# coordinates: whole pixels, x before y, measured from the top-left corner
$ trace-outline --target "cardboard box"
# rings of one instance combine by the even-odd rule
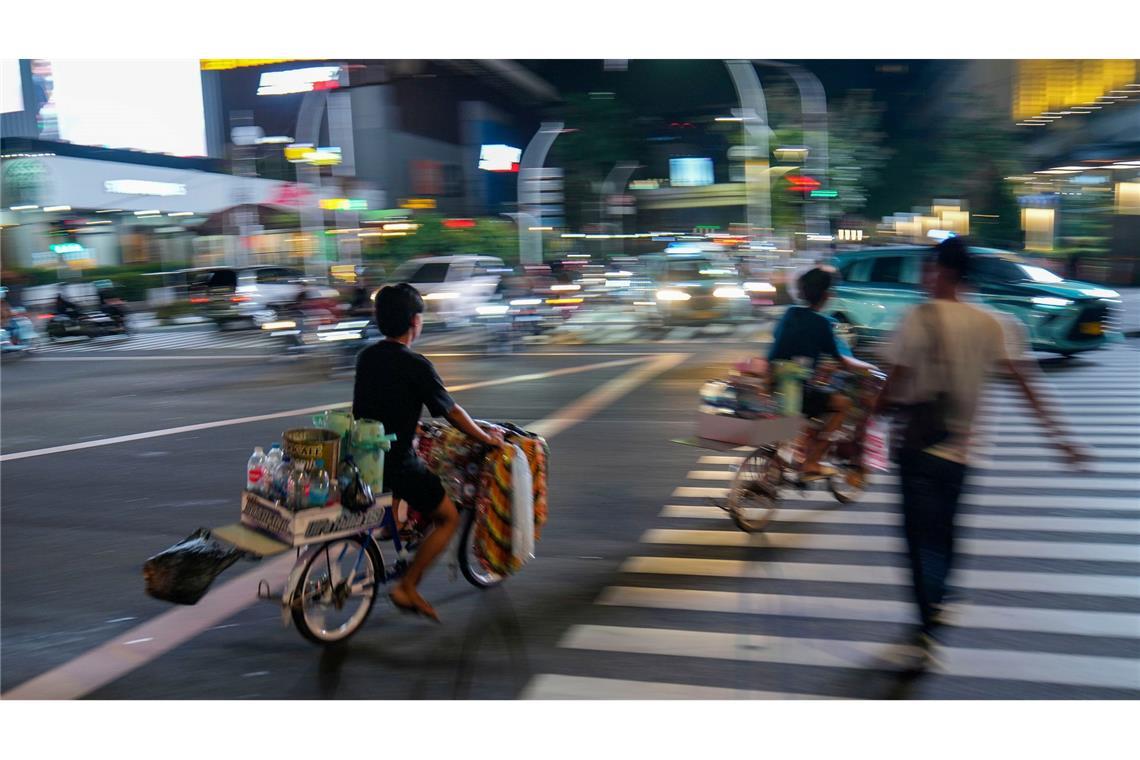
[[[798,416],[790,416],[760,419],[745,419],[724,415],[702,413],[697,414],[697,438],[746,446],[759,446],[792,440],[798,435],[805,425],[805,420]]]
[[[375,500],[373,507],[363,513],[347,511],[338,505],[320,508],[313,508],[294,512],[281,505],[248,491],[242,491],[241,524],[257,530],[292,546],[297,546],[351,536],[379,526],[383,519],[385,510],[391,503],[391,494],[383,494]]]

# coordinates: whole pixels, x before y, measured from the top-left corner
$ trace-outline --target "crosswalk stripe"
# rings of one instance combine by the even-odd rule
[[[1140,432],[1129,435],[1091,434],[1085,432],[1074,436],[1077,440],[1090,445],[1121,445],[1136,446],[1140,445]],[[1023,434],[1011,434],[1007,431],[1001,431],[991,435],[994,442],[1006,444],[1018,444],[1031,443],[1038,444],[1049,439],[1043,431],[1033,435]]]
[[[913,646],[861,641],[801,638],[716,632],[592,625],[578,625],[571,628],[560,643],[561,647],[584,650],[704,658],[855,669],[894,670],[905,664],[903,658],[917,653]],[[966,677],[1126,689],[1137,689],[1140,685],[1140,661],[1126,658],[953,648],[940,648],[933,672]]]
[[[759,534],[748,534],[733,530],[650,529],[641,536],[641,543],[702,546],[744,547],[789,550],[850,551],[904,553],[906,548],[900,536],[881,536],[767,532]],[[958,551],[963,554],[982,556],[1066,560],[1140,562],[1140,544],[1097,543],[963,538],[958,544]]]
[[[1004,461],[1002,457],[995,456],[993,452],[1002,452],[1007,455],[1014,455],[1017,451],[1009,451],[996,447],[991,447],[988,455],[989,463],[978,468],[993,470],[1006,469],[1024,471],[1056,472],[1059,467],[1067,466],[1063,462],[1043,460],[1031,461]],[[1120,455],[1105,456],[1104,452],[1098,450],[1094,455],[1098,459],[1130,459],[1135,461],[1126,463],[1094,461],[1088,464],[1088,471],[1092,473],[1115,474],[1140,474],[1140,453],[1133,452]],[[730,455],[720,456],[709,455],[700,457],[697,464],[737,466],[745,457],[740,455],[734,456]],[[1039,447],[1023,450],[1029,454],[1043,454],[1054,453],[1055,449]]]
[[[671,683],[551,674],[537,674],[519,696],[525,700],[616,699],[625,700],[663,700],[667,699],[694,700],[784,700],[794,699],[809,700],[834,699],[822,695],[763,691]]]
[[[680,575],[902,586],[909,587],[911,581],[907,568],[893,566],[830,564],[795,562],[768,562],[697,558],[636,556],[627,559],[620,569],[621,573]],[[1134,576],[981,570],[962,567],[954,572],[951,585],[964,589],[1014,592],[1076,594],[1091,596],[1115,596],[1140,599],[1140,578]]]
[[[986,515],[959,513],[956,518],[958,526],[981,529],[1048,531],[1079,533],[1099,533],[1129,535],[1140,535],[1140,519],[1081,518],[1008,515]],[[847,510],[835,511],[824,509],[779,509],[771,519],[777,522],[801,522],[821,524],[894,526],[903,524],[900,512],[867,512]],[[729,519],[727,512],[717,506],[685,505],[666,505],[660,514],[661,517],[688,519]]]
[[[1131,478],[1069,477],[1047,478],[972,474],[968,478],[968,482],[972,485],[996,487],[1026,487],[1058,489],[1069,488],[1083,492],[1093,490],[1140,490],[1140,480]],[[735,472],[727,470],[697,470],[688,472],[687,479],[697,481],[732,481]],[[898,476],[875,474],[870,477],[870,484],[891,485],[898,485]]]
[[[967,493],[962,496],[960,504],[983,507],[1063,508],[1070,509],[1112,509],[1130,511],[1140,510],[1140,500],[1132,496],[1094,497],[1079,495],[1066,496],[1027,494],[977,494]],[[724,499],[728,494],[728,488],[681,486],[674,489],[672,496],[678,498]],[[858,498],[861,503],[900,503],[898,492],[867,491]],[[790,491],[784,503],[792,503],[797,500],[834,502],[834,498],[828,493],[820,491],[798,495]]]
[[[988,453],[989,458],[998,464],[1007,459],[1011,465],[1016,461],[1019,465],[1028,461],[1015,459],[1021,457],[1044,457],[1054,467],[1064,466],[1061,456],[1055,448],[1044,446],[1023,447],[1009,446],[990,446]],[[1100,460],[1125,460],[1140,461],[1140,450],[1127,449],[1115,450],[1098,447],[1093,454],[1095,458],[1093,465],[1105,464]]]
[[[769,615],[909,624],[918,622],[917,609],[912,602],[865,599],[682,589],[631,587],[608,587],[596,601],[600,605],[759,615]],[[1140,613],[1096,612],[962,604],[955,606],[950,626],[958,628],[980,628],[1056,634],[1140,638]]]

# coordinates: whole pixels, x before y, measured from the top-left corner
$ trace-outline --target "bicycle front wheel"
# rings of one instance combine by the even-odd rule
[[[475,538],[476,514],[474,510],[464,510],[465,514],[459,545],[459,567],[466,580],[477,588],[484,589],[490,588],[498,585],[504,580],[504,576],[485,568],[475,552]]]
[[[753,452],[744,459],[735,472],[728,494],[726,508],[737,527],[746,532],[751,533],[763,531],[778,509],[780,472],[778,464],[775,460],[776,450],[770,447],[764,447]]]
[[[293,622],[304,637],[317,644],[332,644],[346,640],[359,630],[367,618],[375,601],[379,579],[383,571],[379,551],[368,537],[355,536],[326,543],[308,558],[300,580],[292,610]]]

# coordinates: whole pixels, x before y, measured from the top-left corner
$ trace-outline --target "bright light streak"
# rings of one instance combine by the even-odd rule
[[[515,299],[510,301],[510,306],[533,306],[542,304],[542,299],[532,298],[525,298],[523,299]]]
[[[551,286],[550,290],[555,292],[570,291],[577,291],[581,289],[580,285],[574,284],[557,284]]]
[[[72,207],[68,205],[57,205],[55,206],[47,206],[43,207],[43,212],[59,212],[68,211],[72,210]]]
[[[563,238],[583,238],[587,236],[583,233],[564,233],[560,236]]]
[[[182,212],[174,212],[166,214],[170,217],[184,217],[193,216],[195,212],[187,211]]]
[[[753,292],[772,293],[776,292],[775,286],[770,283],[764,282],[748,282],[744,284],[744,289],[749,292]]]
[[[149,216],[161,215],[162,212],[159,210],[144,210],[134,212],[134,215],[138,217]]]
[[[664,289],[657,291],[656,296],[658,301],[686,301],[691,299],[690,294],[680,290],[670,289]]]
[[[440,291],[424,295],[424,300],[447,300],[457,298],[460,294],[454,291]]]
[[[295,321],[289,320],[279,321],[267,322],[262,325],[260,329],[268,331],[286,329],[293,329],[297,326]]]
[[[480,315],[488,316],[491,315],[501,315],[506,314],[509,310],[509,306],[505,305],[484,305],[476,307],[476,312]]]
[[[728,287],[719,287],[714,290],[714,296],[718,298],[729,299],[745,298],[747,296],[743,288],[732,286]]]
[[[1035,297],[1031,299],[1034,304],[1046,306],[1062,307],[1070,305],[1071,301],[1067,299],[1054,297]]]
[[[110,180],[104,182],[104,189],[109,193],[133,195],[156,196],[181,196],[187,194],[186,185],[179,183],[128,179],[126,180]]]
[[[331,332],[318,335],[318,340],[326,342],[330,342],[339,341],[359,339],[361,336],[361,332],[357,331],[345,331],[343,332]]]
[[[338,86],[340,68],[336,66],[324,66],[293,69],[282,71],[262,72],[257,92],[258,96],[283,95],[313,91],[317,89],[332,89]]]
[[[16,206],[11,206],[9,210],[14,211],[35,210],[39,208],[38,205],[18,205]]]

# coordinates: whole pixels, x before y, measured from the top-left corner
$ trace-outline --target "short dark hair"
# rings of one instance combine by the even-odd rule
[[[823,302],[837,276],[835,270],[830,267],[814,267],[799,277],[797,281],[797,288],[800,296],[808,305],[813,307]]]
[[[423,313],[425,309],[424,301],[417,289],[408,283],[382,287],[375,297],[375,314],[377,325],[385,337],[394,338],[404,335],[411,328],[414,315]]]
[[[934,247],[934,260],[938,265],[955,273],[959,282],[969,277],[971,266],[971,255],[969,249],[969,243],[961,237],[955,236],[944,239]]]

